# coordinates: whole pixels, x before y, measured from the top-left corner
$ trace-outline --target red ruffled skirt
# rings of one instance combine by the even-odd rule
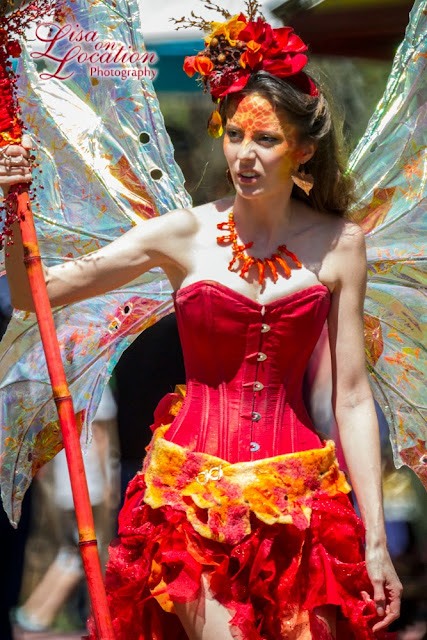
[[[324,605],[337,605],[337,639],[345,640],[395,639],[395,634],[382,632],[374,635],[371,627],[378,621],[373,601],[364,602],[361,592],[373,593],[364,562],[364,528],[346,494],[349,488],[336,462],[333,446],[259,461],[234,465],[205,454],[188,451],[162,438],[166,427],[157,430],[142,472],[131,481],[119,519],[119,538],[112,543],[106,575],[106,587],[117,640],[189,640],[174,610],[173,603],[189,602],[198,598],[202,572],[206,574],[214,597],[234,615],[230,624],[240,631],[244,640],[331,640],[331,635],[313,610]]]

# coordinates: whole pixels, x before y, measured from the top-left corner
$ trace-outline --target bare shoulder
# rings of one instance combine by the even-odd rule
[[[230,206],[228,198],[216,201],[207,203],[193,207],[178,209],[173,210],[159,217],[165,226],[171,225],[175,232],[181,233],[185,235],[194,233],[198,231],[204,220],[214,212],[225,210]]]
[[[319,210],[300,200],[292,199],[293,213],[293,217],[296,228],[302,227],[303,232],[307,229],[314,232],[316,235],[329,236],[330,241],[333,237],[337,237],[346,232],[351,227],[355,225],[345,218],[335,214]]]
[[[207,222],[211,222],[213,213],[217,213],[227,209],[230,200],[224,199],[217,201],[208,203],[194,207],[182,208],[172,210],[164,214],[143,222],[136,227],[141,227],[139,234],[145,238],[156,242],[156,246],[167,253],[171,250],[174,254],[181,247],[185,250],[189,249],[197,235],[205,227]]]
[[[366,270],[366,251],[365,236],[362,230],[357,224],[347,220],[342,220],[340,226],[340,232],[337,237],[336,250],[336,254],[344,271],[352,270],[356,268],[356,272],[361,269]]]
[[[342,250],[354,252],[365,252],[365,236],[360,226],[350,220],[344,219],[339,219],[337,226],[337,230],[339,230],[338,236],[337,248],[342,251]]]
[[[189,236],[196,232],[198,227],[198,218],[193,208],[189,207],[190,208],[181,208],[173,210],[153,219],[157,221],[157,226],[165,227],[169,232],[171,234],[181,236]]]
[[[336,284],[360,290],[363,290],[366,282],[367,267],[365,237],[363,231],[357,224],[345,219],[338,219],[335,223],[335,239],[334,246],[330,255],[330,259],[335,276]]]
[[[359,225],[354,222],[340,218],[335,223],[335,250],[338,256],[345,255],[349,261],[366,255],[365,235]]]
[[[189,207],[172,210],[164,214],[143,221],[130,231],[140,249],[144,249],[160,255],[166,256],[173,260],[174,254],[181,249],[186,251],[198,229],[198,221],[193,209]]]
[[[320,265],[319,278],[333,291],[338,284],[352,281],[361,284],[366,276],[366,253],[364,233],[358,225],[348,219],[332,214],[311,209],[310,211],[304,211],[304,218],[309,224],[310,233],[308,237],[312,244],[311,253],[317,256]]]
[[[364,240],[364,234],[361,228],[355,223],[346,218],[330,213],[321,212],[316,210],[311,210],[311,213],[321,234],[327,238],[330,245],[339,251],[346,250],[357,251],[364,250],[365,245]]]
[[[205,237],[206,233],[212,234],[213,229],[216,225],[217,219],[225,220],[224,214],[231,209],[234,198],[224,198],[219,200],[209,202],[193,207],[190,211],[191,216],[183,218],[179,223],[183,225],[183,230],[189,230],[193,233],[193,237],[198,236],[199,241]]]

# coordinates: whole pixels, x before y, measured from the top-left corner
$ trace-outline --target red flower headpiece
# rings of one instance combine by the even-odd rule
[[[211,22],[212,31],[205,39],[205,49],[194,56],[186,56],[184,63],[184,70],[191,78],[196,72],[201,76],[205,89],[210,91],[214,101],[220,102],[226,95],[242,90],[246,85],[252,73],[263,70],[279,78],[284,78],[296,86],[303,92],[314,97],[318,96],[318,90],[309,76],[302,71],[307,62],[307,47],[290,27],[274,29],[262,18],[258,17],[256,21],[247,19],[242,13],[223,23]],[[213,129],[208,131],[215,137],[221,133],[215,123]]]

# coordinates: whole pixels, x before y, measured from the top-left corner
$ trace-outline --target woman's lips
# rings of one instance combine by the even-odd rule
[[[237,173],[238,180],[242,183],[246,184],[250,184],[255,183],[260,176],[260,174],[256,172],[250,171],[245,171],[241,172]]]

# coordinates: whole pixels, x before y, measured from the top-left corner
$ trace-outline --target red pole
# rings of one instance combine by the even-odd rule
[[[92,607],[92,611],[99,640],[115,640],[104,586],[91,507],[79,438],[72,401],[64,371],[51,308],[46,287],[28,191],[26,190],[17,195],[17,202],[24,253],[24,262],[26,267],[47,364],[62,433],[69,471],[79,533],[79,544]]]

